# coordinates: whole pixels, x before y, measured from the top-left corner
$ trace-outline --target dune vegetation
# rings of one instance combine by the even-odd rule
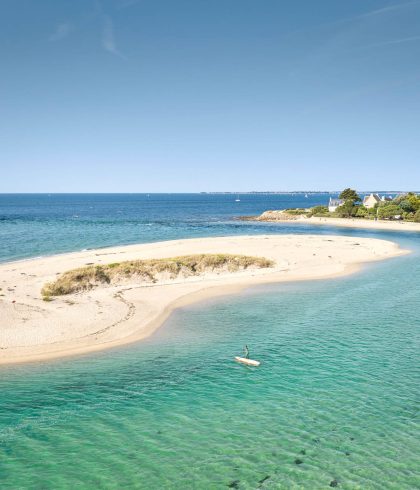
[[[268,268],[274,266],[274,261],[265,258],[240,255],[218,254],[198,254],[170,258],[126,261],[118,263],[112,263],[105,265],[92,265],[68,271],[62,274],[54,281],[46,284],[42,290],[43,299],[49,301],[52,296],[60,296],[90,290],[100,285],[110,285],[130,279],[140,282],[154,283],[161,279],[175,279],[181,277],[198,276],[207,272],[235,272],[251,268]]]

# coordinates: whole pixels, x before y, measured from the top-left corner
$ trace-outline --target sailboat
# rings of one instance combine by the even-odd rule
[[[235,198],[235,202],[240,202],[239,194],[238,193],[236,200]]]

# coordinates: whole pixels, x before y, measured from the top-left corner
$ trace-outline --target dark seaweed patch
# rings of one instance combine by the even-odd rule
[[[240,482],[239,480],[235,480],[233,481],[228,484],[228,488],[239,488],[239,484]]]
[[[264,484],[263,483],[270,478],[270,475],[268,475],[266,476],[257,482],[260,484]]]

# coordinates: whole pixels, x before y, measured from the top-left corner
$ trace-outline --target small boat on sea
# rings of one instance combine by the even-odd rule
[[[260,364],[260,362],[255,360],[250,359],[237,356],[235,358],[236,361],[247,365],[252,366],[258,367]]]

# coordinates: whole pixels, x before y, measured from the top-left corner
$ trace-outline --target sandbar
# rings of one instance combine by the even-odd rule
[[[391,241],[369,238],[310,235],[255,235],[189,239],[97,249],[0,264],[0,365],[57,358],[96,351],[140,340],[150,336],[168,317],[174,309],[209,297],[236,293],[247,287],[268,283],[320,279],[349,274],[359,269],[361,264],[409,253]],[[202,276],[163,280],[153,284],[123,283],[59,297],[50,302],[43,301],[41,291],[44,284],[54,280],[60,273],[89,264],[106,264],[124,260],[164,258],[199,253],[215,253],[238,254],[264,257],[275,261],[275,266],[268,269],[256,269],[233,272],[206,273]]]

